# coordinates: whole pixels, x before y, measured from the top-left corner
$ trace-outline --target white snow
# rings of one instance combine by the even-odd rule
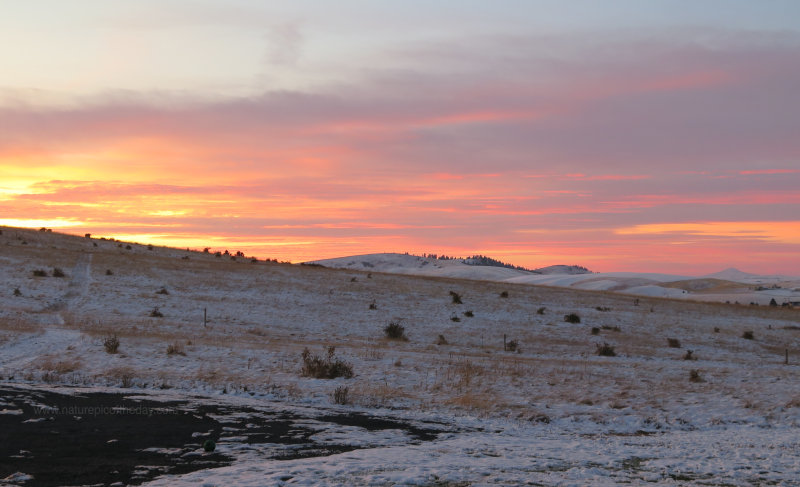
[[[680,283],[693,277],[646,274],[527,275],[517,270],[494,268],[498,279],[488,279],[485,268],[421,261],[395,254],[344,259],[347,269],[258,263],[172,249],[120,248],[117,243],[4,228],[0,240],[0,276],[8,289],[0,293],[0,379],[46,389],[80,385],[72,391],[114,389],[150,399],[198,396],[195,400],[294,411],[361,412],[393,419],[443,422],[449,431],[433,441],[415,442],[399,429],[370,433],[357,427],[332,428],[310,420],[320,441],[355,445],[364,449],[324,457],[293,460],[265,460],[267,453],[286,446],[244,447],[233,430],[217,447],[238,459],[232,466],[157,479],[146,485],[448,485],[520,485],[617,485],[621,483],[667,485],[792,485],[800,468],[800,387],[800,310],[659,299],[663,295],[685,297]],[[353,379],[322,380],[300,376],[300,356],[304,347],[321,354],[328,345],[354,368]],[[386,340],[382,330],[392,320],[404,325],[409,342]],[[66,270],[68,278],[32,277],[32,270],[57,267]],[[339,386],[348,387],[352,404],[334,405],[330,394]],[[118,353],[105,353],[103,339],[115,333],[121,341]],[[596,345],[604,342],[616,348],[617,357],[596,356]],[[503,351],[503,337],[519,341],[520,353]],[[782,284],[775,295],[791,299],[797,292]],[[169,344],[180,344],[186,355],[166,354]],[[580,315],[580,324],[565,323],[568,312]],[[162,319],[148,316],[156,306],[166,315]],[[667,338],[679,339],[682,348],[667,347]],[[450,291],[460,294],[464,304],[453,304]],[[742,339],[743,331],[754,331],[755,340]],[[636,296],[607,291],[634,289]],[[692,370],[699,372],[700,382],[689,381]],[[689,349],[697,360],[682,359]],[[435,345],[440,334],[448,344]]]

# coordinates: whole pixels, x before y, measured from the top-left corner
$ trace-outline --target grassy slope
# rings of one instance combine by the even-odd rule
[[[790,385],[798,366],[783,366],[785,348],[796,365],[800,351],[800,311],[643,298],[604,293],[558,288],[351,271],[220,258],[201,253],[124,244],[4,227],[0,236],[0,273],[7,288],[0,290],[0,374],[4,379],[177,388],[212,391],[247,391],[292,400],[330,401],[329,395],[338,385],[348,385],[352,401],[362,405],[474,411],[488,415],[522,417],[555,416],[607,421],[622,415],[668,422],[677,417],[697,422],[734,421],[755,416],[795,421],[800,397]],[[339,355],[353,363],[356,378],[327,381],[299,377],[300,355],[305,346],[319,352],[334,345]],[[387,341],[382,328],[398,319],[407,331],[409,342]],[[88,289],[70,282],[88,253],[92,254]],[[101,340],[112,333],[121,337],[120,354],[105,353]],[[33,269],[64,268],[68,278],[33,278]],[[597,357],[594,346],[605,341],[614,346],[618,357]],[[522,353],[503,352],[503,335],[520,343]],[[574,312],[581,316],[581,324],[564,323],[563,315]],[[187,355],[167,355],[169,344],[179,344]],[[667,337],[680,339],[682,349],[667,348]],[[698,369],[703,382],[688,381],[691,369]],[[464,304],[452,304],[449,291],[460,293]],[[682,360],[687,349],[692,349],[698,361]],[[740,338],[745,330],[754,330],[755,341]],[[61,307],[51,305],[72,291],[71,297]],[[164,318],[148,317],[155,306],[163,312]],[[208,309],[209,326],[203,325],[203,309]],[[449,344],[434,345],[440,334]],[[601,328],[600,335],[591,335],[591,327]],[[155,293],[164,286],[168,295]]]

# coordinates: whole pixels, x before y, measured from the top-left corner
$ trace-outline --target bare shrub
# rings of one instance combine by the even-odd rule
[[[451,316],[450,320],[454,322],[459,322],[462,320],[455,314]]]
[[[104,348],[106,352],[110,354],[114,354],[118,352],[118,349],[120,345],[120,342],[116,334],[114,334],[104,338],[103,343]]]
[[[105,272],[105,273],[106,276],[110,276],[114,275],[113,271],[111,269],[107,269]]]
[[[570,323],[577,324],[581,322],[581,319],[579,315],[575,313],[570,313],[564,316],[564,321]]]
[[[697,360],[697,358],[693,355],[693,351],[691,350],[687,350],[683,357],[684,360]]]
[[[750,340],[753,340],[754,338],[754,332],[749,330],[748,331],[744,331],[742,335],[742,338]]]
[[[594,308],[597,309],[595,310],[602,312],[607,312],[611,311],[611,308],[609,307],[598,306]]]
[[[591,330],[591,334],[594,335],[599,335],[600,331],[600,328],[596,327],[592,327]]]
[[[681,344],[679,340],[675,338],[667,338],[668,346],[671,348],[681,348]]]
[[[167,355],[178,355],[185,356],[186,354],[184,348],[182,344],[178,342],[175,342],[168,345],[166,351]]]
[[[335,347],[330,345],[327,349],[327,354],[324,358],[311,353],[308,348],[305,348],[301,355],[303,364],[302,367],[302,375],[320,379],[333,379],[338,377],[351,378],[353,375],[352,364],[335,357]]]
[[[340,405],[345,405],[350,403],[349,392],[349,388],[345,386],[340,386],[335,389],[331,395],[333,402]]]
[[[506,291],[502,291],[499,296],[502,298],[507,298],[509,297],[509,293]]]
[[[435,343],[437,345],[446,345],[449,343],[448,342],[443,334],[439,334]]]
[[[457,293],[453,291],[450,291],[449,293],[452,299],[452,303],[455,304],[463,304],[460,294]]]
[[[17,297],[23,296],[22,295],[22,293],[19,288],[15,288],[13,292],[13,295]]]
[[[504,350],[510,352],[518,352],[522,350],[520,350],[518,341],[514,339],[504,343]]]
[[[691,369],[690,371],[689,380],[690,382],[697,383],[704,382],[704,380],[700,375],[700,374],[699,370],[695,369]]]
[[[369,309],[372,310],[377,310],[377,306],[375,301],[374,301],[369,305]]]
[[[603,344],[596,344],[596,349],[597,355],[601,356],[612,357],[616,356],[616,354],[613,346],[609,344],[604,342]]]
[[[474,314],[472,310],[467,310],[469,311],[466,311],[462,314],[466,317],[474,317]]]
[[[60,375],[57,372],[48,370],[41,375],[41,380],[46,383],[52,383],[56,382],[60,379]]]
[[[537,314],[542,315],[544,315],[546,310],[546,307],[539,307],[537,310]]]
[[[66,275],[62,269],[55,267],[57,268],[54,268],[52,273],[53,277],[61,278],[66,277]]]
[[[615,326],[604,325],[601,327],[603,330],[607,330],[616,332],[620,332],[621,330],[621,328],[620,327],[615,325]]]
[[[162,312],[161,313],[159,307],[154,307],[152,311],[150,312],[149,316],[152,317],[157,317],[159,318],[164,316]]]
[[[164,295],[168,295],[170,294],[168,290],[164,287],[163,287],[157,291],[156,290],[156,294]]]
[[[32,271],[33,276],[36,277],[47,277],[48,275],[46,271],[41,269],[36,269]]]
[[[115,367],[107,371],[107,376],[120,382],[120,386],[124,388],[130,388],[134,384],[134,380],[135,376],[133,370],[127,367]]]
[[[405,334],[405,328],[398,322],[390,322],[384,329],[384,331],[386,338],[393,340],[408,341],[408,338]]]

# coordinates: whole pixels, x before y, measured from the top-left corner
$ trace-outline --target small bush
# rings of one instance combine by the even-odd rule
[[[178,342],[173,343],[168,345],[166,351],[167,355],[177,355],[186,356],[183,345]]]
[[[398,322],[390,322],[384,329],[385,336],[389,339],[394,340],[408,341],[405,331],[404,327]]]
[[[509,297],[509,293],[506,291],[502,291],[499,296],[502,298],[507,298]]]
[[[616,354],[613,346],[606,343],[601,344],[596,344],[596,349],[597,355],[601,356],[612,357],[616,356]]]
[[[693,351],[691,350],[687,350],[683,357],[684,360],[696,360],[697,358],[693,355]]]
[[[15,288],[13,292],[13,295],[17,297],[22,296],[22,293],[19,288]]]
[[[377,310],[377,306],[374,300],[369,306],[369,309],[372,310]]]
[[[54,268],[52,273],[53,277],[61,278],[66,277],[66,275],[61,268]]]
[[[469,310],[467,311],[466,311],[462,314],[466,317],[474,317],[474,315],[473,311]]]
[[[542,315],[544,315],[546,310],[546,307],[541,307],[537,309],[537,314]]]
[[[110,354],[114,354],[118,352],[118,349],[120,345],[120,342],[116,334],[108,336],[103,340],[103,345],[106,352]]]
[[[157,291],[156,290],[156,294],[164,295],[168,295],[170,294],[168,290],[164,287],[163,287]]]
[[[703,378],[700,376],[700,372],[696,369],[691,369],[690,372],[689,378],[690,382],[697,383],[704,382]]]
[[[161,312],[160,311],[158,307],[154,307],[152,311],[150,312],[149,316],[152,317],[158,317],[156,318],[164,317],[163,313]]]
[[[602,328],[603,330],[607,330],[616,332],[620,332],[621,330],[619,326],[615,326],[603,325]]]
[[[450,291],[449,293],[452,299],[452,303],[455,304],[463,304],[461,297],[459,294],[453,291]]]
[[[611,308],[609,307],[598,306],[598,307],[594,308],[598,311],[603,312],[607,312],[611,311]]]
[[[34,277],[47,277],[48,275],[46,271],[41,269],[37,269],[32,271]]]
[[[671,348],[681,348],[681,344],[679,340],[675,338],[667,338],[668,346]]]
[[[592,327],[591,330],[591,334],[594,335],[599,335],[600,331],[600,328],[596,327]]]
[[[150,252],[151,251],[154,249],[152,245],[148,245],[147,248]]]
[[[571,313],[564,316],[564,321],[570,323],[577,324],[581,322],[580,316],[575,313]]]
[[[455,322],[459,322],[462,320],[456,315],[452,315],[450,319],[451,321]]]
[[[113,271],[111,269],[107,269],[105,273],[106,276],[110,276],[114,275]]]
[[[126,245],[125,248],[127,250],[132,250],[132,246],[130,245]]]
[[[742,335],[742,338],[750,340],[753,340],[754,338],[754,332],[752,331],[744,331]]]
[[[718,333],[720,332],[720,328],[718,327],[714,327],[714,333]]]
[[[327,349],[327,354],[325,358],[312,354],[306,347],[301,355],[303,364],[302,367],[302,375],[320,379],[333,379],[338,377],[351,378],[353,375],[352,364],[335,357],[335,347],[329,346]]]
[[[349,395],[349,388],[345,386],[340,386],[335,389],[331,395],[332,399],[335,404],[344,405],[349,404],[350,400]]]
[[[504,350],[506,351],[513,352],[520,351],[519,346],[519,344],[517,340],[510,340],[504,344]]]
[[[446,345],[449,343],[448,342],[443,334],[439,334],[437,339],[435,343],[437,345]]]

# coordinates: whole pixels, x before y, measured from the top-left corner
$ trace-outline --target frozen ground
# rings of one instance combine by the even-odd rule
[[[367,445],[365,449],[309,459],[276,460],[233,442],[220,446],[237,459],[229,466],[151,480],[149,485],[495,485],[606,485],[651,483],[655,485],[796,485],[800,462],[800,310],[684,301],[558,287],[277,264],[144,246],[3,228],[0,245],[0,373],[4,383],[56,390],[76,386],[135,395],[198,395],[210,402],[371,415],[402,421],[435,421],[447,425],[448,432],[434,440],[414,444],[399,431],[379,437],[360,427],[329,428],[316,440]],[[304,347],[322,355],[329,346],[353,366],[354,378],[327,380],[302,377],[300,357]],[[392,321],[403,325],[409,341],[387,340],[382,329]],[[36,485],[20,471],[0,485]],[[102,342],[114,333],[120,340],[118,353],[106,353]],[[336,388],[347,388],[346,405],[333,404]],[[597,345],[610,344],[617,356],[597,356]],[[504,351],[503,339],[516,342],[518,351]],[[570,313],[580,316],[580,324],[563,320]],[[0,405],[0,413],[14,415],[13,408]],[[33,270],[45,270],[48,277],[34,277]],[[51,277],[56,266],[67,276]],[[453,303],[452,291],[460,296],[462,304]],[[164,317],[150,317],[156,307]]]

